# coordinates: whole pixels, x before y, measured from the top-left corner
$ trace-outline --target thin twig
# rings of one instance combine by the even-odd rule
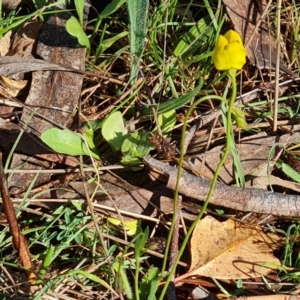
[[[18,255],[23,266],[27,271],[27,276],[30,280],[35,278],[35,274],[29,270],[32,269],[32,265],[30,252],[28,247],[27,242],[24,236],[20,231],[15,211],[11,200],[9,194],[7,179],[4,173],[2,161],[2,154],[0,151],[0,189],[3,206],[5,214],[7,218],[10,232],[12,236],[13,244],[18,253]]]
[[[276,54],[276,58],[275,77],[275,85],[274,104],[274,114],[273,127],[273,131],[276,132],[277,131],[278,107],[279,87],[279,79],[280,73],[279,75],[280,65],[280,48],[281,34],[280,30],[281,18],[280,14],[281,10],[282,0],[278,0],[277,3],[277,29]]]

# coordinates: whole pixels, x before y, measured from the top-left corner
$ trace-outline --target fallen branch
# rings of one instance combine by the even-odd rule
[[[279,216],[300,217],[300,196],[296,195],[288,195],[256,189],[243,188],[237,188],[218,183],[216,187],[210,202],[212,204],[247,212],[254,212],[264,214],[270,214]],[[210,188],[211,181],[188,173],[183,170],[180,182],[179,193],[185,196],[202,201],[204,201]],[[167,187],[173,190],[175,189],[177,174],[177,168],[171,166],[167,164],[150,157],[144,157],[143,162],[150,168],[150,172],[158,174],[158,178],[167,182]]]

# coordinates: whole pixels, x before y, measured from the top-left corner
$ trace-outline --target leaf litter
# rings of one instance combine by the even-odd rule
[[[183,277],[195,275],[220,279],[239,279],[259,277],[268,274],[282,263],[273,255],[273,251],[283,244],[278,235],[263,232],[259,227],[248,227],[234,221],[219,222],[208,216],[198,223],[193,235],[190,246],[192,257],[190,269]],[[243,27],[246,19],[245,13],[252,2],[246,1],[242,3],[235,1],[223,1],[227,7],[232,22],[236,30],[249,39],[249,34],[254,35],[255,46],[251,41],[247,46],[251,63],[259,68],[268,68],[271,64],[267,64],[270,50],[274,51],[274,39],[266,35],[264,29],[260,27],[258,36],[255,27],[259,19],[261,11],[257,14],[257,18],[247,28]],[[279,178],[267,177],[269,169],[266,165],[270,149],[270,145],[274,145],[276,137],[270,135],[262,134],[251,135],[253,145],[246,149],[242,149],[243,143],[247,144],[247,138],[241,139],[241,148],[239,153],[245,175],[254,175],[257,181],[264,179],[264,188],[276,181],[279,185],[283,185]],[[126,213],[134,211],[140,214],[144,214],[147,208],[149,211],[148,203],[153,197],[152,192],[163,193],[155,183],[151,183],[149,188],[136,190],[134,186],[124,186],[114,179],[108,189],[109,193],[115,197],[114,201]],[[0,66],[1,74],[9,75],[17,72],[34,71],[46,69],[51,70],[71,70],[71,68],[34,59],[21,60],[16,57],[4,57]],[[209,178],[216,168],[214,163],[218,161],[222,147],[211,147],[207,154],[209,163],[204,171],[199,164],[193,166],[202,170],[204,175]],[[150,207],[151,216],[156,217],[157,210],[162,213],[158,206],[163,202],[166,208],[161,211],[165,214],[172,213],[172,195],[167,194],[166,199],[159,199],[159,195],[155,195],[157,207]],[[232,158],[222,170],[221,179],[227,184],[233,183],[234,178]],[[107,207],[114,207],[110,198],[102,194],[103,200],[105,199]],[[85,192],[82,188],[73,194],[69,198],[75,197]],[[97,207],[102,214],[105,210],[101,204]],[[232,11],[237,15],[242,15],[242,19],[236,19],[232,13]],[[104,92],[108,91],[106,82],[104,87],[100,85]],[[283,72],[285,67],[282,59],[280,62]],[[255,7],[251,9],[249,14],[256,13]],[[92,185],[91,194],[98,185]],[[257,141],[262,141],[258,148]],[[60,198],[68,197],[62,194]],[[22,45],[15,48],[22,49]],[[274,67],[273,60],[270,67]],[[250,181],[246,183],[251,187]],[[116,190],[117,185],[121,190]],[[25,48],[28,46],[24,41]],[[120,86],[125,85],[122,81]],[[286,186],[290,188],[287,181]],[[222,206],[222,201],[218,204]],[[203,159],[203,155],[199,158]],[[96,209],[98,204],[95,204]]]

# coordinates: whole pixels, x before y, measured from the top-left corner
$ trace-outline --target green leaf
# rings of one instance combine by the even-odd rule
[[[83,18],[84,4],[84,0],[76,0],[74,1],[77,13],[79,18],[79,22],[82,28],[83,26]]]
[[[71,131],[66,129],[62,130],[57,128],[52,128],[42,133],[41,140],[56,152],[73,156],[82,155],[89,155],[89,151],[86,146],[83,140],[77,135]],[[93,158],[100,159],[98,155],[92,152],[91,151]]]
[[[114,293],[114,291],[108,283],[104,280],[103,280],[97,276],[88,272],[78,269],[75,270],[67,271],[66,276],[80,275],[95,282],[100,284],[101,285],[105,288],[113,293]]]
[[[100,11],[99,17],[102,19],[106,18],[120,8],[126,1],[127,0],[112,0],[110,4],[109,3],[101,13]]]
[[[127,135],[127,131],[124,125],[124,123],[122,115],[120,111],[116,111],[116,112],[111,113],[105,120],[102,127],[102,134],[104,138],[110,145],[113,149],[115,151],[117,151],[121,149],[124,140],[126,139]]]
[[[285,163],[282,163],[281,168],[282,166],[282,171],[288,176],[296,182],[300,183],[300,174],[297,172],[295,170]]]
[[[130,35],[131,59],[131,80],[133,79],[135,82],[138,75],[139,69],[139,65],[144,49],[144,43],[147,31],[147,20],[148,12],[149,0],[131,0],[127,1],[127,5],[129,14],[130,26]]]
[[[53,255],[55,248],[54,246],[50,246],[50,249],[49,247],[46,255],[46,256],[43,261],[42,266],[39,272],[40,275],[45,275],[47,271],[47,269],[50,265],[51,264]]]
[[[72,200],[69,202],[71,202],[74,207],[75,207],[77,211],[82,211],[83,210],[82,205],[81,203],[76,200]]]
[[[41,16],[43,11],[47,10],[50,8],[58,6],[60,4],[65,3],[65,0],[62,0],[55,2],[43,7],[41,10],[35,11],[32,13],[20,18],[16,18],[10,25],[4,28],[3,26],[0,26],[0,37],[2,37],[6,32],[10,31],[15,28],[16,28],[28,20],[34,17]]]
[[[126,295],[127,299],[133,299],[133,295],[131,286],[127,276],[126,271],[123,264],[120,263],[122,262],[114,262],[112,266],[116,272],[115,279],[115,288],[117,292],[122,293],[124,292]]]
[[[144,248],[149,236],[149,227],[146,227],[145,231],[143,232],[140,226],[138,227],[139,233],[135,241],[135,247],[134,252],[135,250],[135,257],[137,261],[141,256],[142,250]],[[141,224],[137,224],[137,226],[139,225]]]
[[[125,164],[133,164],[140,163],[140,159],[138,158],[145,156],[150,152],[151,148],[151,146],[148,140],[149,136],[150,135],[146,132],[140,132],[136,131],[125,139],[122,145],[121,150],[124,156],[122,159],[122,163]]]
[[[160,280],[161,282],[161,278],[159,275],[159,269],[156,267],[151,267],[144,276],[141,281],[140,286],[140,295],[141,299],[145,299],[141,297],[145,296],[143,295],[148,295],[148,296],[147,300],[154,300],[156,299],[155,295],[159,286]]]
[[[194,90],[189,93],[183,95],[183,96],[170,100],[159,105],[158,106],[157,113],[158,115],[166,113],[179,108],[186,104],[190,101],[195,97],[196,97],[200,90],[201,90],[203,84],[203,80]],[[151,107],[148,107],[142,111],[141,115],[146,116],[152,116],[153,112]]]
[[[127,30],[116,35],[111,38],[103,40],[97,49],[97,51],[96,55],[100,55],[101,54],[107,49],[113,45],[116,41],[128,35],[128,34]]]
[[[94,132],[92,128],[90,128],[83,131],[82,135],[84,136],[89,147],[92,152],[98,154],[96,155],[100,156],[94,142]]]
[[[211,21],[211,17],[207,16],[197,22],[196,25],[192,26],[189,31],[182,36],[174,51],[174,55],[181,58],[181,60],[189,59],[193,57],[193,55],[208,39],[211,36],[213,28],[209,25]]]
[[[162,131],[165,132],[171,130],[169,129],[173,129],[176,123],[176,112],[175,110],[171,110],[163,114],[159,114],[158,117],[158,122]],[[155,129],[154,131],[156,132],[157,130]]]
[[[73,15],[67,22],[66,24],[66,28],[69,34],[76,37],[77,38],[80,45],[84,46],[89,49],[90,49],[90,44],[89,40],[82,27],[78,21]]]

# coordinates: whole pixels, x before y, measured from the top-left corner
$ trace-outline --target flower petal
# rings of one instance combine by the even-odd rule
[[[230,43],[227,50],[230,61],[231,68],[238,69],[236,70],[242,69],[243,66],[246,62],[246,57],[247,53],[245,49],[242,44],[236,43]]]
[[[228,30],[224,36],[227,40],[229,44],[234,43],[239,43],[239,44],[243,45],[243,43],[240,34],[233,30]]]
[[[224,36],[220,35],[218,39],[212,56],[215,66],[219,70],[228,70],[232,68],[235,69],[241,69],[246,62],[247,52],[243,45],[242,40],[239,34],[233,30],[229,30]]]

